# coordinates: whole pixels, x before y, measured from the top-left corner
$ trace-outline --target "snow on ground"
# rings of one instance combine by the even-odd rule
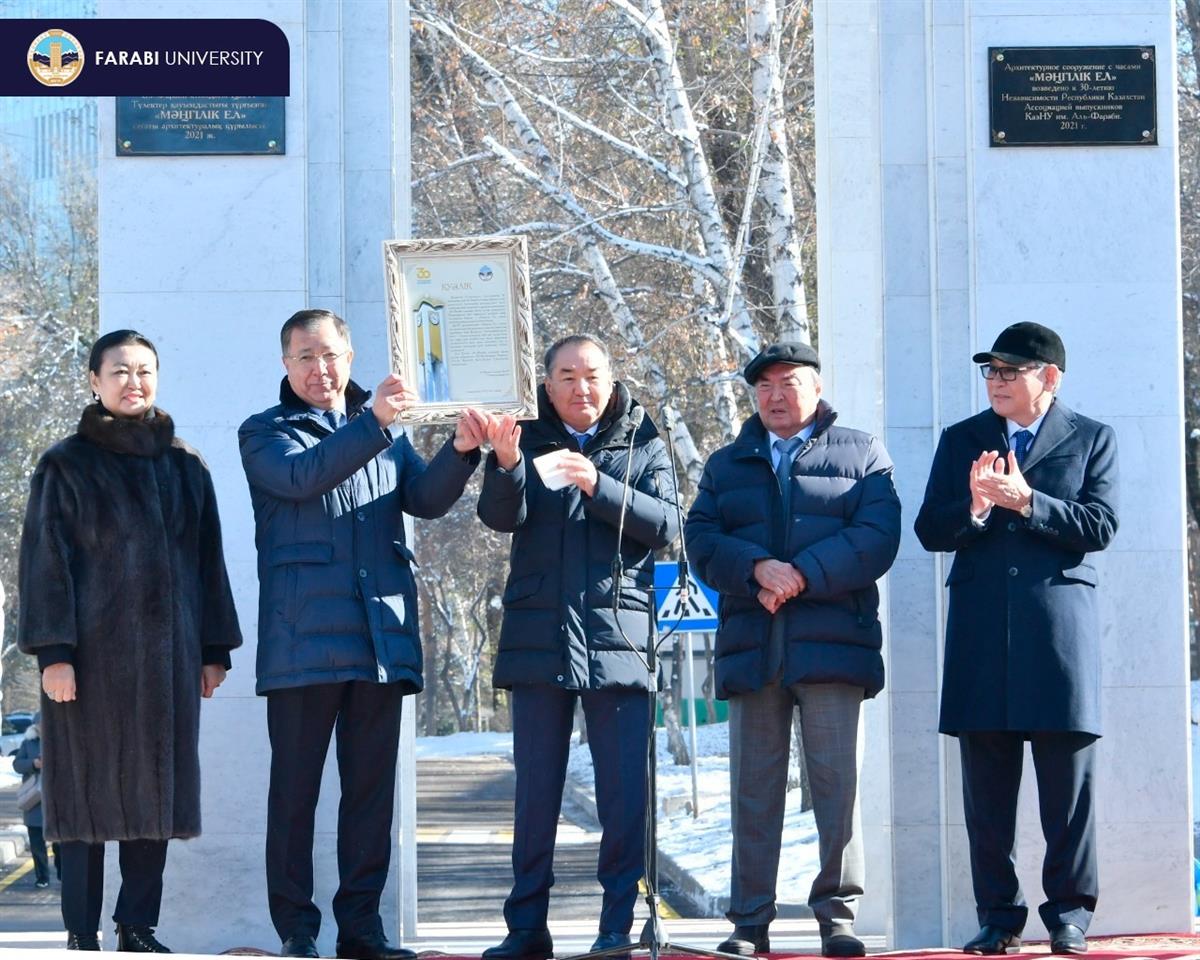
[[[657,742],[659,811],[659,850],[676,861],[713,897],[729,896],[732,833],[730,822],[728,745],[728,723],[698,726],[697,731],[697,781],[699,797],[699,816],[695,818],[683,805],[692,801],[691,765],[676,766],[668,750],[665,731],[659,730]],[[818,869],[817,836],[812,812],[800,813],[800,792],[794,789],[787,797],[778,888],[781,900],[804,903]],[[591,790],[593,778],[590,751],[575,741],[570,752],[568,776]]]
[[[424,737],[416,739],[416,758],[421,759],[434,759],[470,756],[493,755],[512,757],[512,733],[486,733],[464,732],[440,737]]]
[[[12,768],[12,757],[0,757],[0,789],[2,789],[19,785],[22,779],[21,775],[14,772]]]
[[[1194,834],[1200,835],[1200,727],[1196,724],[1200,723],[1200,681],[1191,681],[1190,686],[1191,695],[1190,726],[1190,735],[1191,755]]]

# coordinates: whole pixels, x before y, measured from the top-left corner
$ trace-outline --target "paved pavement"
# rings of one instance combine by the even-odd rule
[[[444,949],[454,944],[475,954],[503,935],[502,905],[512,881],[511,854],[514,773],[509,760],[498,757],[421,760],[418,767],[418,913],[420,940]],[[595,878],[599,833],[582,809],[566,808],[560,824],[555,863],[556,882],[552,895],[551,928],[567,950],[584,950],[595,932],[600,905],[599,887]],[[0,944],[14,946],[19,941],[30,947],[62,942],[57,884],[44,891],[34,889],[31,861],[27,858],[0,869]],[[20,822],[13,788],[0,791],[0,824]],[[635,934],[647,913],[644,901],[638,901]],[[676,916],[669,903],[663,914]],[[704,943],[714,937],[706,931]]]

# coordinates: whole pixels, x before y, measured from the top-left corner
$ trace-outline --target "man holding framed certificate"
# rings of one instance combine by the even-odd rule
[[[582,703],[595,772],[597,811],[603,829],[597,875],[604,891],[596,950],[628,945],[638,882],[643,872],[649,674],[644,660],[655,552],[671,543],[678,534],[676,494],[666,447],[641,407],[613,377],[607,349],[594,337],[573,336],[557,341],[545,354],[545,379],[538,393],[538,418],[521,426],[512,414],[493,418],[487,433],[494,450],[488,457],[477,513],[489,528],[513,534],[503,625],[492,683],[511,692],[516,792],[513,853],[514,885],[503,909],[509,932],[502,943],[484,952],[484,960],[544,960],[554,948],[547,926],[554,848],[576,702]],[[614,564],[618,551],[624,573],[614,598]]]

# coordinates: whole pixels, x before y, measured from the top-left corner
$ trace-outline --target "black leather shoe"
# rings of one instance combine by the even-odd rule
[[[618,951],[606,955],[614,960],[622,960],[629,957],[629,952],[620,952],[618,948],[631,946],[633,942],[631,937],[628,933],[616,932],[601,932],[590,948],[589,953],[599,953],[608,951]]]
[[[67,945],[66,950],[93,951],[100,951],[101,949],[97,934],[84,935],[68,933]]]
[[[742,956],[751,956],[757,954],[769,952],[770,948],[768,934],[769,925],[737,925],[729,938],[719,944],[716,948],[718,952],[736,954]]]
[[[544,929],[511,930],[501,943],[484,951],[482,955],[483,960],[546,960],[553,956],[553,943],[549,931]]]
[[[418,956],[414,951],[389,944],[383,935],[338,940],[336,947],[336,956],[345,960],[414,960]]]
[[[821,956],[828,958],[850,958],[865,957],[866,953],[864,943],[850,931],[845,930],[822,938],[822,945]]]
[[[319,958],[319,954],[316,948],[314,936],[300,934],[291,936],[282,941],[280,957]]]
[[[155,938],[153,928],[147,925],[121,924],[116,924],[117,950],[126,952],[169,953],[173,952]]]
[[[984,925],[976,936],[966,943],[963,948],[963,952],[980,955],[996,955],[1019,952],[1021,945],[1021,938],[1019,933],[1015,933],[993,925]]]
[[[1081,928],[1073,924],[1066,923],[1051,932],[1051,954],[1076,955],[1086,954],[1088,950],[1088,944],[1084,933]]]

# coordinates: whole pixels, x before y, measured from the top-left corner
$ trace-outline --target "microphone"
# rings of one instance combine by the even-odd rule
[[[619,608],[620,590],[624,571],[621,547],[629,497],[631,492],[631,482],[632,456],[635,437],[645,417],[645,409],[640,406],[635,406],[630,413],[630,430],[618,523],[618,533],[615,554],[612,564],[613,588],[613,613],[616,620]]]
[[[679,544],[678,557],[679,585],[678,594],[681,604],[686,604],[690,596],[690,585],[689,564],[683,532],[684,524],[676,467],[676,453],[674,439],[675,411],[667,407],[664,411],[664,427],[667,434],[673,486],[675,493],[675,504],[677,516]]]

